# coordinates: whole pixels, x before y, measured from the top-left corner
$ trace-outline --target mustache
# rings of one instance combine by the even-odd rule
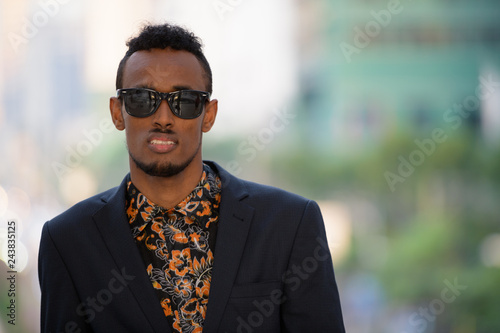
[[[175,132],[168,128],[155,128],[151,130],[150,129],[150,133],[154,133],[171,134],[175,134]]]

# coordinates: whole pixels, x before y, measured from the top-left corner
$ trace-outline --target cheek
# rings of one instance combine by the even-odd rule
[[[127,144],[129,147],[134,146],[139,146],[145,135],[147,135],[147,131],[145,130],[141,130],[141,127],[136,122],[132,121],[129,120],[131,119],[126,119],[125,122],[125,126],[126,140]]]
[[[186,149],[185,153],[187,154],[196,149],[200,146],[202,138],[201,125],[197,122],[190,126],[183,129],[178,128],[173,130],[178,134],[180,139],[181,138],[183,142],[183,149]]]
[[[197,143],[202,140],[201,139],[203,134],[203,124],[201,121],[198,123],[197,124],[195,132],[195,135]]]
[[[190,124],[184,130],[185,133],[189,133],[189,138],[192,138],[192,141],[198,141],[202,134],[202,122],[197,120],[195,120],[197,121]]]

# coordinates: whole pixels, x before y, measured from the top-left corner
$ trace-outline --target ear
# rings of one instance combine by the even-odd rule
[[[116,128],[117,129],[121,131],[125,129],[125,123],[123,117],[122,110],[121,105],[122,107],[121,100],[116,97],[111,97],[110,100],[110,104],[109,104],[112,120]]]
[[[203,116],[202,130],[204,133],[209,132],[212,127],[214,124],[216,118],[218,107],[218,103],[217,99],[213,99],[206,105],[205,109],[204,118]]]

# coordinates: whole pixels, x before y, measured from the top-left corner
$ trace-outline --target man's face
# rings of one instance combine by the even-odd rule
[[[217,111],[217,100],[212,100],[206,104],[204,112],[196,119],[181,119],[172,113],[167,102],[163,101],[156,112],[151,116],[144,118],[133,117],[126,113],[122,101],[112,96],[110,103],[110,107],[113,120],[117,129],[126,131],[126,140],[131,161],[131,167],[153,176],[168,177],[173,176],[181,172],[186,168],[197,163],[201,164],[201,151],[202,133],[210,130],[214,122]],[[147,88],[162,92],[171,92],[186,89],[206,91],[206,82],[203,69],[198,60],[194,55],[188,52],[169,49],[154,49],[149,51],[139,51],[132,54],[125,65],[123,77],[123,88]]]

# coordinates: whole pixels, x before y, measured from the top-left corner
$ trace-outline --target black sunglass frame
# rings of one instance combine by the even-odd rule
[[[133,117],[144,118],[153,115],[158,109],[161,104],[161,101],[166,100],[173,114],[182,119],[194,119],[198,117],[202,114],[205,104],[210,100],[210,93],[205,91],[193,90],[188,89],[165,93],[160,92],[147,88],[123,88],[117,90],[117,97],[123,100],[126,112]],[[126,95],[130,92],[138,90],[144,92],[148,92],[153,103],[150,107],[149,111],[143,114],[133,114],[127,107],[124,97]],[[186,93],[196,93],[202,100],[199,109],[196,113],[190,116],[183,115],[183,114],[178,112],[174,104],[174,98],[178,98]]]

